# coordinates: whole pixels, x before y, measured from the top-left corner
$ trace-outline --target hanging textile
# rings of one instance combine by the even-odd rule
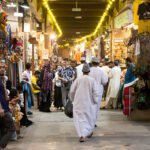
[[[135,51],[135,55],[140,55],[140,40],[138,39],[136,39]]]

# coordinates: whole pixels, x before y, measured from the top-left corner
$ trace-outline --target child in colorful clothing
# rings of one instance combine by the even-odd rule
[[[16,129],[16,131],[19,137],[20,134],[20,121],[22,118],[23,114],[21,113],[19,103],[20,99],[18,93],[16,89],[11,89],[9,96],[10,97],[9,106],[12,113],[13,118],[15,123]]]

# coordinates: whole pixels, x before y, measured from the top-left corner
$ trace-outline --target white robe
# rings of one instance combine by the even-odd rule
[[[111,69],[107,66],[102,66],[101,68],[108,76]]]
[[[77,74],[77,78],[81,77],[82,75],[83,77],[83,71],[82,73],[83,65],[85,64],[80,64],[80,65],[76,67]]]
[[[97,107],[99,95],[98,88],[96,83],[94,79],[87,75],[83,75],[82,77],[76,79],[74,83],[72,84],[70,92],[70,100],[73,101],[73,118],[75,126],[76,129],[79,137],[84,136],[82,137],[86,137],[89,135],[93,132],[96,120],[97,112]]]
[[[108,88],[106,98],[106,104],[109,102],[110,98],[117,98],[118,93],[120,88],[120,81],[121,75],[121,71],[120,67],[116,66],[114,67],[113,67],[109,73],[109,77],[110,79]]]
[[[99,111],[102,98],[104,89],[104,85],[106,85],[108,81],[108,75],[99,67],[91,67],[90,70],[89,76],[90,76],[95,79],[96,83],[97,83],[99,92],[99,96],[100,96],[98,100],[99,100],[98,103],[98,111]]]

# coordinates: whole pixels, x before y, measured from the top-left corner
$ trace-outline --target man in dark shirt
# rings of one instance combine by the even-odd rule
[[[69,63],[68,59],[64,59],[63,61],[63,65],[62,69],[59,70],[58,73],[59,78],[62,82],[62,89],[61,87],[62,91],[62,96],[63,106],[67,105],[66,104],[66,103],[68,96],[70,88],[72,83],[75,78],[75,73],[71,66],[70,65],[70,61]]]

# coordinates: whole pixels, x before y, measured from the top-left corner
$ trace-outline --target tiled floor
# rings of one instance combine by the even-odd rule
[[[150,150],[150,123],[141,123],[128,121],[123,115],[122,112],[116,111],[101,111],[97,124],[99,126],[95,130],[93,138],[89,140],[84,143],[78,143],[78,139],[73,123],[72,119],[66,117],[63,112],[43,113],[35,111],[32,119],[35,123],[31,127],[22,129],[22,134],[25,137],[17,142],[11,143],[7,146],[9,150]]]

